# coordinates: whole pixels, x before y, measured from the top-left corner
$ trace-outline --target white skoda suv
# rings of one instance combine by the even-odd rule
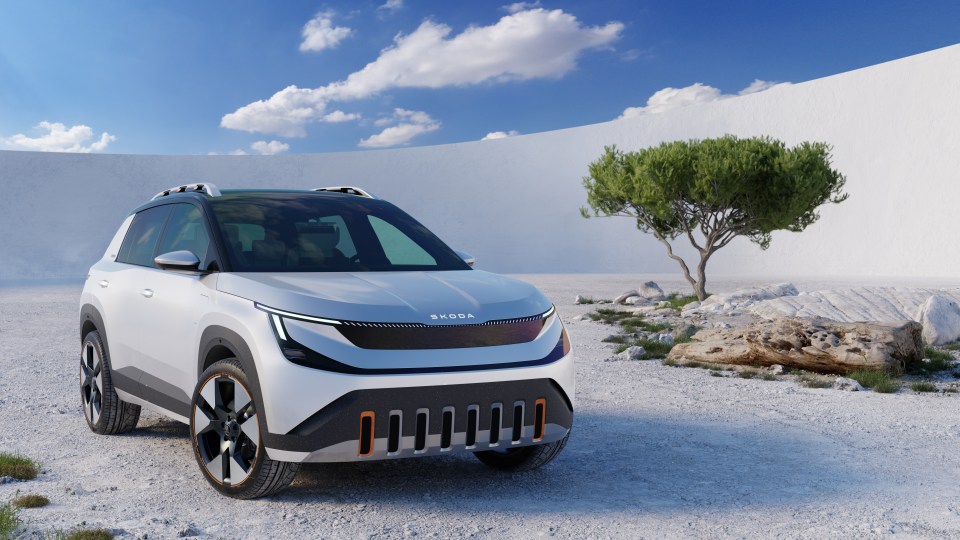
[[[393,205],[352,186],[307,191],[220,190],[208,183],[166,189],[127,216],[102,258],[89,271],[80,304],[81,365],[80,390],[87,423],[96,434],[116,434],[135,429],[142,406],[189,424],[195,456],[205,478],[220,493],[240,499],[271,495],[291,483],[301,463],[379,460],[471,452],[490,467],[515,472],[536,468],[554,459],[566,444],[573,423],[574,363],[567,334],[552,303],[530,284],[474,269],[470,256],[453,251],[425,227]]]

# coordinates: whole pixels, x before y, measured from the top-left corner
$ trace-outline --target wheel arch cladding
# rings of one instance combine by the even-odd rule
[[[98,331],[105,350],[109,353],[109,349],[105,330],[102,317],[97,308],[91,304],[85,304],[81,307],[80,316],[80,337],[81,342],[89,332],[94,330]]]
[[[245,340],[237,333],[227,328],[220,326],[208,326],[201,335],[196,376],[197,374],[197,381],[205,370],[218,361],[233,357],[237,359],[252,386],[251,391],[261,413],[264,404],[260,388],[259,379],[253,355]],[[265,424],[266,416],[261,414]]]

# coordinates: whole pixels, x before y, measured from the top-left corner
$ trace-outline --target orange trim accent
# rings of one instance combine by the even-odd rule
[[[374,450],[375,432],[375,413],[372,411],[363,411],[360,415],[360,439],[358,443],[358,457],[367,457],[373,454]],[[366,418],[370,418],[369,442],[369,450],[367,453],[363,453],[363,420]]]
[[[540,398],[535,401],[535,421],[536,419],[536,412],[538,407],[542,408],[542,413],[539,426],[535,426],[535,433],[537,428],[539,428],[540,433],[539,437],[534,436],[533,441],[538,442],[542,440],[544,436],[545,432],[546,416],[546,402],[545,398]]]

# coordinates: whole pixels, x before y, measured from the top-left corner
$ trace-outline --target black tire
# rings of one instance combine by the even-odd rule
[[[250,499],[269,496],[282,490],[291,483],[301,464],[271,460],[266,454],[260,434],[266,432],[262,409],[251,391],[252,387],[238,360],[231,358],[216,362],[202,374],[193,394],[190,423],[192,444],[197,462],[205,478],[220,494],[239,499]]]
[[[524,472],[533,470],[545,465],[557,457],[565,446],[569,437],[569,432],[562,440],[539,445],[507,449],[500,451],[494,450],[474,452],[474,455],[483,463],[493,468],[509,472]]]
[[[98,331],[94,330],[86,334],[82,340],[80,374],[80,393],[86,421],[91,430],[98,434],[111,435],[129,432],[136,427],[141,410],[139,405],[124,402],[119,399],[113,386],[110,358]]]

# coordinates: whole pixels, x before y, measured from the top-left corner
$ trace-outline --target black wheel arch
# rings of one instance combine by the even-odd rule
[[[98,331],[104,348],[109,353],[108,341],[102,316],[97,308],[91,304],[85,304],[81,307],[80,314],[80,336],[81,342],[90,331]]]
[[[236,358],[251,383],[253,396],[260,409],[264,403],[261,392],[257,370],[253,355],[245,340],[237,333],[223,326],[213,325],[205,328],[201,336],[199,350],[196,376],[198,381],[201,375],[205,370],[218,361],[230,358]]]

